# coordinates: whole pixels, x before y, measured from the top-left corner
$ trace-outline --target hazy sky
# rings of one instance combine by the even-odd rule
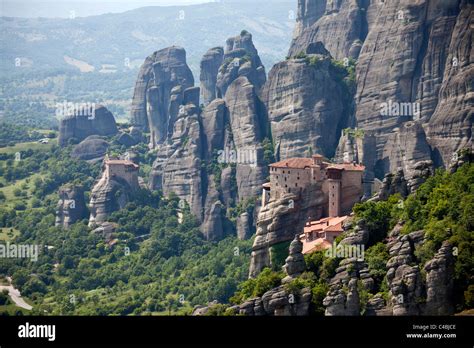
[[[117,13],[146,6],[169,6],[174,5],[179,6],[211,2],[219,2],[215,0],[0,0],[0,16],[25,17],[61,17],[65,18],[69,17],[71,11],[75,11],[77,16],[84,16],[99,15],[105,13]]]

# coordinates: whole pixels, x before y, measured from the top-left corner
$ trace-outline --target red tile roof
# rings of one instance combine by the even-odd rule
[[[136,168],[139,168],[139,166],[133,162],[128,160],[107,160],[104,162],[108,165],[119,165],[132,166]]]
[[[290,158],[285,160],[271,164],[270,163],[270,167],[279,168],[302,169],[311,167],[315,164],[311,158]]]
[[[330,242],[322,238],[317,239],[310,242],[303,242],[303,249],[302,253],[305,254],[311,253],[315,251],[320,250],[329,249],[332,245]]]
[[[304,233],[321,232],[329,231],[334,232],[341,232],[343,231],[342,227],[342,223],[349,217],[344,216],[342,217],[330,217],[321,219],[321,220],[309,222],[304,228]]]
[[[345,163],[343,164],[332,164],[326,169],[334,169],[350,171],[363,171],[365,170],[365,166],[357,164]]]

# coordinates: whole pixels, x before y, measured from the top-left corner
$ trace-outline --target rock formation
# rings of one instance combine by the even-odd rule
[[[104,161],[103,171],[100,178],[95,184],[91,192],[90,201],[90,211],[89,226],[95,226],[107,221],[108,216],[113,212],[123,208],[132,198],[135,192],[139,189],[138,174],[138,166],[129,160],[110,160],[106,157]]]
[[[74,223],[87,217],[87,208],[85,203],[84,192],[83,188],[78,186],[70,185],[64,185],[59,190],[59,200],[57,205],[55,225],[60,226],[67,229]]]
[[[135,88],[132,104],[132,122],[135,126],[144,131],[150,131],[151,134],[150,145],[153,149],[158,143],[162,143],[166,138],[169,131],[173,129],[174,119],[177,115],[177,107],[182,103],[176,100],[176,92],[179,87],[182,91],[194,85],[194,79],[191,71],[187,65],[186,60],[186,53],[184,49],[180,47],[173,46],[158,51],[147,57],[139,72]]]
[[[301,52],[305,52],[309,44],[318,41],[322,42],[336,59],[351,58],[357,59],[364,39],[367,33],[367,25],[365,15],[365,9],[362,4],[365,2],[352,0],[332,1],[322,1],[300,0],[298,3],[298,17],[294,35],[294,39],[289,50],[289,56],[294,56]]]
[[[98,161],[102,161],[106,154],[110,144],[106,140],[101,137],[96,135],[93,135],[88,137],[74,147],[71,153],[71,158],[76,158],[81,160],[85,160],[94,162]]]
[[[311,293],[309,288],[303,288],[294,294],[287,291],[284,286],[280,286],[267,292],[261,297],[249,300],[238,306],[230,307],[236,314],[248,316],[260,316],[264,315],[271,316],[307,316],[309,313],[309,308],[311,300]]]
[[[416,246],[424,241],[424,230],[406,235],[399,236],[393,241],[388,244],[389,252],[391,257],[387,263],[387,280],[389,288],[390,302],[389,304],[392,309],[392,314],[396,316],[405,315],[420,315],[422,312],[422,299],[424,298],[425,290],[419,265],[416,264],[416,258],[414,254]]]
[[[115,135],[118,131],[114,117],[111,112],[107,110],[104,106],[99,105],[94,107],[90,114],[86,114],[82,111],[73,115],[64,118],[60,120],[59,133],[59,137],[58,142],[60,146],[68,146],[69,140],[73,139],[78,142],[79,142],[92,135],[107,136]]]
[[[223,63],[224,51],[222,47],[216,47],[209,50],[203,57],[200,64],[200,77],[201,97],[202,103],[206,106],[216,98],[217,94],[217,76],[219,69]]]
[[[472,82],[474,70],[472,62],[472,27],[473,2],[462,0],[442,1],[422,0],[415,3],[403,0],[387,1],[361,1],[349,0],[333,1],[299,0],[297,25],[289,56],[294,58],[306,53],[309,47],[317,42],[321,42],[335,59],[342,61],[346,58],[357,59],[356,76],[355,117],[348,120],[351,127],[357,127],[365,132],[364,143],[357,153],[367,168],[366,182],[372,182],[375,176],[381,179],[384,174],[403,168],[405,177],[409,179],[413,167],[416,163],[431,160],[435,166],[449,166],[453,153],[464,147],[472,147]],[[342,160],[345,152],[349,158],[355,154],[350,148],[350,142],[341,139],[337,153],[338,160]],[[299,129],[308,129],[313,125],[305,121]]]
[[[264,207],[260,211],[258,215],[256,236],[252,250],[249,277],[254,278],[266,267],[271,267],[271,247],[279,243],[285,242],[293,239],[296,234],[300,234],[308,218],[317,219],[322,216],[317,216],[317,212],[321,210],[325,202],[324,195],[321,190],[321,185],[315,185],[302,192],[301,196],[290,194],[284,195],[280,199],[270,202]],[[320,197],[315,200],[314,197]]]
[[[175,48],[163,50],[169,54],[156,53],[145,61],[136,89],[136,105],[144,105],[143,97],[147,103],[146,113],[151,134],[150,146],[156,150],[157,156],[150,178],[150,189],[162,190],[165,196],[173,192],[190,205],[192,213],[203,223],[201,229],[208,240],[219,239],[232,230],[226,215],[227,209],[246,199],[258,196],[268,173],[267,165],[263,159],[263,149],[261,143],[267,134],[266,115],[258,95],[265,80],[265,71],[249,33],[243,32],[238,36],[227,40],[226,49],[215,48],[207,52],[202,61],[201,90],[190,85],[184,53],[179,53],[179,59],[174,57],[179,50]],[[176,72],[167,72],[170,57],[179,63],[173,65],[178,67]],[[139,127],[140,112],[137,106],[134,124]],[[251,231],[244,231],[241,236],[249,237]]]
[[[306,267],[303,255],[302,253],[303,249],[303,245],[299,238],[299,235],[296,235],[294,240],[291,243],[289,249],[289,255],[286,259],[283,269],[287,275],[281,282],[285,283],[289,282],[300,275],[304,271]]]
[[[265,69],[258,55],[257,49],[255,47],[252,40],[252,34],[242,30],[241,35],[227,39],[224,54],[224,59],[223,63],[219,69],[217,77],[217,93],[218,97],[222,98],[226,95],[227,89],[233,81],[239,77],[245,76],[258,92],[264,84],[266,80],[266,76]]]
[[[426,290],[427,288],[426,304],[423,315],[454,315],[454,308],[452,303],[453,297],[454,265],[454,253],[453,246],[446,240],[433,259],[426,263],[424,267],[426,274]]]
[[[331,57],[322,45],[312,45],[305,53],[305,57],[292,59],[276,64],[269,73],[268,81],[265,85],[262,95],[267,110],[274,142],[277,148],[277,159],[283,159],[308,155],[308,151],[325,155],[329,158],[333,157],[341,131],[348,123],[350,104],[349,100],[350,96],[344,83],[336,77],[331,61]]]

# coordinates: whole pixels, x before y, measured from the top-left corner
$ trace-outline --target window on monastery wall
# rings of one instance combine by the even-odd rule
[[[295,187],[298,187],[298,183],[295,183]]]

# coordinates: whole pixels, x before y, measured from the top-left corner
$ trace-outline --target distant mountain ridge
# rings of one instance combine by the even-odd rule
[[[259,48],[264,64],[270,67],[285,56],[295,22],[296,7],[294,1],[281,0],[272,2],[270,10],[265,3],[243,1],[220,3],[210,3],[190,6],[146,7],[119,13],[87,17],[80,17],[72,10],[70,19],[50,18],[24,18],[0,17],[2,50],[0,57],[0,71],[7,74],[17,71],[18,58],[27,66],[35,70],[74,67],[66,62],[64,56],[92,65],[98,72],[104,64],[114,65],[120,70],[124,70],[135,61],[142,61],[149,53],[168,46],[175,45],[186,47],[189,64],[196,78],[198,72],[200,59],[208,48],[221,44],[228,37],[244,28],[253,33],[255,42]]]

